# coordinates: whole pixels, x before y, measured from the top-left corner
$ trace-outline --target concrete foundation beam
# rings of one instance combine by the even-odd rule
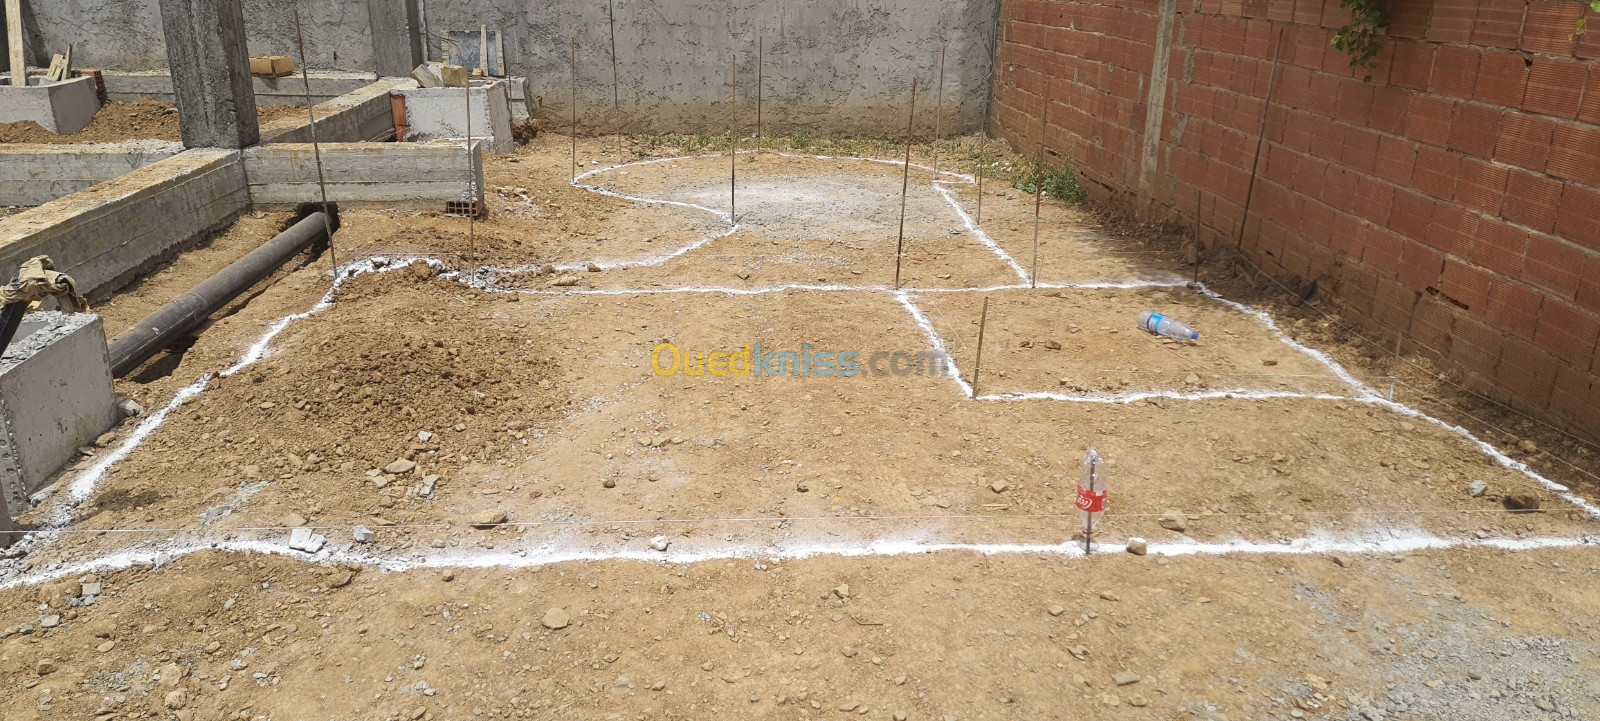
[[[26,87],[13,87],[8,76],[0,82],[0,123],[31,121],[57,135],[69,135],[80,131],[87,127],[100,107],[97,86],[93,78],[79,77],[51,83],[45,82],[42,76],[30,77]]]
[[[191,148],[242,148],[257,144],[260,137],[252,79],[249,72],[248,55],[241,0],[160,0],[162,22],[184,144]]]
[[[166,103],[175,103],[172,77],[164,71],[103,71],[102,75],[109,101],[131,102],[147,98]],[[309,75],[312,103],[320,103],[357,90],[372,83],[375,79],[373,73],[324,71],[311,71]],[[282,78],[251,78],[257,105],[304,105],[306,92],[301,77],[297,74]]]
[[[98,315],[48,312],[27,314],[14,340],[0,359],[0,452],[0,493],[10,513],[20,513],[30,506],[30,496],[41,488],[57,471],[77,457],[77,449],[86,446],[121,420],[115,402],[102,322]]]
[[[68,145],[38,144],[0,144],[0,206],[36,206],[85,189],[182,152],[181,143],[162,141],[130,141],[125,143]]]
[[[484,184],[482,143],[474,143],[470,167],[466,151],[460,143],[405,143],[401,144],[319,143],[328,200],[344,203],[356,202],[465,201],[473,194],[481,201]],[[240,154],[254,205],[296,204],[321,200],[316,156],[310,144],[276,144],[247,149]]]
[[[186,151],[85,190],[8,217],[0,227],[0,277],[12,279],[21,263],[37,255],[49,255],[57,269],[74,277],[81,291],[93,298],[102,298],[195,242],[227,226],[248,209],[249,197],[244,172],[236,151],[211,149]]]
[[[391,90],[417,87],[417,82],[408,78],[383,78],[368,84],[352,92],[316,105],[316,140],[320,143],[378,141],[390,139],[394,133],[394,119],[389,96]],[[271,122],[262,127],[263,143],[309,143],[313,140],[309,117],[296,116]]]

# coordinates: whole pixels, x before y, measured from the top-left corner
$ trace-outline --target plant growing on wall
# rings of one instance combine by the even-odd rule
[[[1337,30],[1332,40],[1333,47],[1349,54],[1351,71],[1366,70],[1364,81],[1372,81],[1371,69],[1375,68],[1381,33],[1389,26],[1389,18],[1386,7],[1386,0],[1340,0],[1340,6],[1352,13],[1351,21]]]

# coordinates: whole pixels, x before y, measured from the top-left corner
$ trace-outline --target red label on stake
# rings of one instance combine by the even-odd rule
[[[1097,494],[1087,489],[1079,487],[1077,497],[1076,506],[1082,511],[1093,513],[1103,512],[1105,504],[1107,493],[1103,491]]]

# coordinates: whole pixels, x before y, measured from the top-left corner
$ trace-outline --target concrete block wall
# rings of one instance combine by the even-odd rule
[[[390,94],[392,90],[417,88],[417,82],[411,79],[385,78],[373,81],[354,91],[315,105],[317,142],[321,143],[330,142],[354,142],[387,140],[394,136],[395,126]],[[312,141],[311,121],[309,115],[281,119],[261,125],[262,143],[308,143]]]
[[[1203,0],[1173,12],[1170,36],[1158,34],[1163,5],[1156,0],[1125,3],[1006,0],[1002,10],[1002,53],[992,117],[994,129],[1025,152],[1037,147],[1045,84],[1054,89],[1046,147],[1077,165],[1092,196],[1133,211],[1198,225],[1206,244],[1233,248],[1241,228],[1258,133],[1265,113],[1265,137],[1241,249],[1248,258],[1293,287],[1313,281],[1369,332],[1434,358],[1474,390],[1592,437],[1600,437],[1600,46],[1600,32],[1574,36],[1579,4],[1541,0],[1484,0],[1398,4],[1370,84],[1348,67],[1348,56],[1330,46],[1331,34],[1350,17],[1335,0]],[[1150,93],[1154,57],[1165,41],[1167,81]],[[1147,112],[1159,106],[1158,135],[1146,144]]]

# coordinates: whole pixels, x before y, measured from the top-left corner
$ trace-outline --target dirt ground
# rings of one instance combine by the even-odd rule
[[[194,343],[171,349],[117,385],[154,414],[183,394],[162,419],[131,419],[77,464],[21,522],[43,530],[0,563],[0,674],[6,718],[740,718],[1519,719],[1600,717],[1596,520],[1514,465],[1524,461],[1555,480],[1589,477],[1584,445],[1551,443],[1573,466],[1491,429],[1498,457],[1451,429],[1358,388],[1294,339],[1377,388],[1395,371],[1300,307],[1228,305],[1246,284],[1212,265],[1201,270],[1221,297],[1205,294],[1170,242],[1116,231],[1081,210],[1050,203],[1040,240],[1039,289],[1031,289],[1032,198],[997,182],[985,188],[983,233],[970,224],[976,189],[952,176],[912,172],[899,289],[894,290],[901,170],[896,165],[766,154],[739,158],[738,226],[729,225],[728,156],[684,157],[609,171],[611,139],[583,141],[584,189],[570,186],[566,139],[549,136],[489,163],[490,216],[482,222],[401,208],[346,209],[334,249],[344,269],[330,302],[331,256],[304,257],[218,315]],[[253,216],[101,307],[113,334],[282,228],[286,215]],[[753,350],[860,354],[858,375],[662,375],[661,343],[695,355]],[[1112,492],[1093,555],[1083,556],[1074,491],[1089,446],[1105,456]],[[1182,317],[1202,333],[1197,344],[1166,343],[1134,328],[1141,309]],[[951,374],[892,360],[948,352]],[[972,393],[983,299],[989,298],[979,389]],[[314,554],[288,546],[292,528],[315,529]]]
[[[108,102],[100,109],[87,127],[75,134],[59,135],[52,133],[35,123],[29,121],[0,124],[0,143],[34,143],[57,144],[90,143],[112,143],[139,139],[162,140],[180,140],[180,131],[175,106],[148,99],[132,102]],[[257,105],[258,117],[262,123],[299,113],[304,113],[304,107],[288,105]]]

